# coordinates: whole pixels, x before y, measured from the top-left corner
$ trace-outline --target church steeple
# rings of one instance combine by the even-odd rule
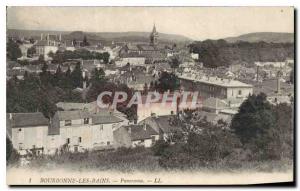
[[[154,46],[157,45],[158,41],[157,42],[158,38],[158,31],[157,33],[155,23],[152,30],[152,31],[150,35],[150,45]]]

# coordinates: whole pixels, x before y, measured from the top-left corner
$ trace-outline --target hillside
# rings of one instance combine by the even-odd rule
[[[199,41],[195,42],[190,45],[191,51],[195,53],[199,53],[199,61],[203,62],[204,66],[209,67],[228,66],[234,63],[245,63],[249,66],[253,66],[254,62],[259,61],[284,61],[288,58],[294,58],[294,43],[277,43],[255,42],[241,42],[229,43],[224,40],[207,40],[205,41]]]
[[[270,42],[275,43],[293,43],[294,41],[294,34],[292,33],[284,33],[266,32],[258,32],[256,33],[252,33],[241,35],[237,37],[230,37],[223,39],[227,41],[227,42],[231,42],[231,43],[240,41],[253,42],[257,42],[262,41],[270,43]]]
[[[78,40],[82,40],[84,36],[86,36],[88,40],[92,42],[92,44],[98,42],[104,42],[102,43],[114,41],[129,42],[149,42],[149,37],[150,33],[148,32],[91,32],[75,31],[71,32],[65,31],[46,31],[28,30],[24,30],[8,29],[7,31],[7,35],[10,36],[19,36],[32,37],[36,39],[39,39],[41,33],[48,34],[62,34],[62,38],[65,40],[71,40],[75,39]],[[192,40],[186,37],[181,35],[171,34],[159,33],[159,41],[163,43],[187,43],[192,42]]]

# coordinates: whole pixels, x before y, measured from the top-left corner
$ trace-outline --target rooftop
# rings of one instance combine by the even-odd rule
[[[130,125],[128,126],[124,126],[124,129],[125,127],[128,131],[130,128],[130,136],[132,141],[144,139],[148,139],[151,138],[151,135],[158,135],[158,133],[152,128],[148,125]]]
[[[243,87],[252,88],[253,86],[249,84],[244,83],[236,80],[226,79],[216,77],[210,76],[212,77],[206,76],[202,76],[191,74],[184,74],[178,77],[181,79],[189,80],[191,81],[203,83],[208,84],[225,87]]]
[[[16,113],[6,114],[8,115],[7,119],[11,120],[9,121],[12,128],[25,127],[45,126],[47,126],[49,125],[49,120],[46,118],[44,116],[41,112],[37,112],[33,113]]]
[[[181,128],[182,127],[177,126],[172,124],[172,122],[175,116],[173,115],[166,115],[162,116],[155,116],[146,118],[145,120],[150,120],[154,123],[151,123],[155,125],[164,133],[169,133],[174,132],[179,130],[180,132]],[[143,124],[144,122],[144,120],[139,123],[139,124]]]

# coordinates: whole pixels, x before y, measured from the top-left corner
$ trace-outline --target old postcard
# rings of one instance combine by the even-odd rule
[[[6,78],[6,160],[8,185],[246,185],[270,183],[285,183],[294,184],[294,86],[295,82],[294,57],[294,7],[7,7]]]

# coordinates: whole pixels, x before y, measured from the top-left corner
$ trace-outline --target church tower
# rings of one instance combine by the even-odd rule
[[[153,29],[150,35],[150,45],[154,46],[158,44],[158,32],[156,31],[156,27],[154,23]]]

